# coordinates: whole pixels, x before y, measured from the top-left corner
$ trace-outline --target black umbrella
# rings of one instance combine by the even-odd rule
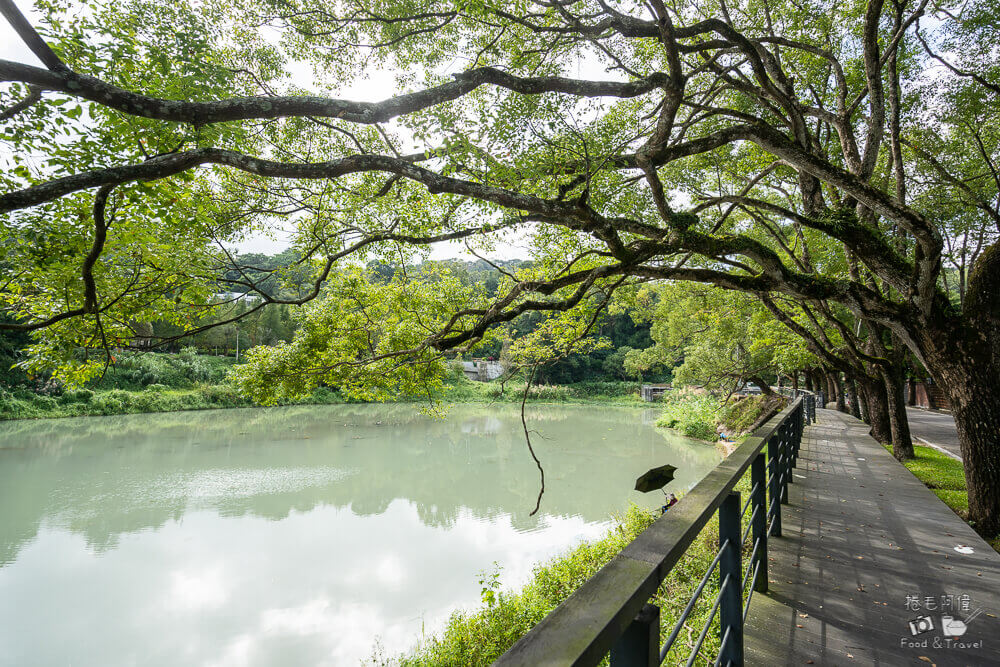
[[[650,470],[643,474],[636,480],[635,491],[647,492],[661,488],[674,479],[674,474],[676,467],[668,464]]]

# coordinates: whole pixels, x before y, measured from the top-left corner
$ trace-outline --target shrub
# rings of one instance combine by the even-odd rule
[[[764,412],[777,408],[782,408],[788,403],[786,398],[778,396],[751,396],[737,400],[723,407],[720,411],[720,422],[730,437],[737,437],[747,434]]]
[[[87,389],[78,389],[72,392],[74,400],[82,403],[86,403],[90,402],[94,395],[94,391]]]
[[[710,396],[685,395],[669,393],[665,396],[666,404],[662,415],[657,422],[658,426],[675,429],[679,431],[688,437],[711,441],[717,440],[716,423],[716,416],[720,406],[719,401]]]
[[[208,407],[235,407],[249,405],[250,403],[239,394],[234,388],[223,385],[201,385],[199,388],[199,393],[206,401]]]
[[[314,390],[311,396],[307,398],[304,402],[308,403],[331,404],[347,403],[339,391],[323,386],[321,386]]]
[[[112,389],[140,389],[152,385],[160,385],[171,388],[190,388],[200,382],[221,382],[232,362],[197,354],[194,348],[185,348],[177,355],[151,352],[132,354],[123,354],[108,373],[93,384],[97,387]]]
[[[638,385],[634,382],[610,381],[587,381],[572,384],[567,386],[575,397],[582,398],[612,397],[616,398],[634,396],[638,394]]]
[[[96,395],[91,404],[96,413],[106,415],[126,413],[131,402],[132,393],[124,390],[115,389]]]
[[[53,411],[58,407],[58,401],[50,396],[36,395],[31,398],[32,406],[44,411]]]

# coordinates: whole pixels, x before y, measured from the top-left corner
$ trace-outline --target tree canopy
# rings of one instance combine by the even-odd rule
[[[750,295],[706,286],[675,283],[659,288],[655,310],[651,313],[653,346],[634,353],[638,358],[635,363],[648,367],[657,362],[674,368],[674,380],[681,384],[693,384],[731,392],[748,381],[754,382],[766,393],[770,393],[770,377],[782,374],[796,374],[801,370],[819,366],[819,362],[807,350],[804,341],[772,316],[759,300]]]

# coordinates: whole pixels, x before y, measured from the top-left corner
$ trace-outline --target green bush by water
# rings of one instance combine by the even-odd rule
[[[226,383],[226,375],[236,362],[231,358],[199,355],[189,348],[177,354],[149,353],[121,355],[102,377],[81,389],[66,389],[56,382],[30,383],[0,390],[0,420],[137,413],[252,406],[256,404],[251,397],[241,397]],[[529,392],[529,402],[633,404],[639,401],[636,383],[595,381],[564,385],[533,385]],[[510,381],[503,385],[498,382],[481,383],[468,380],[460,369],[456,369],[439,399],[445,403],[476,402],[520,402],[524,388],[523,379]],[[305,404],[326,404],[350,402],[335,389],[320,387],[310,396],[295,402]],[[397,401],[426,401],[426,396],[398,396]]]
[[[154,353],[128,353],[118,356],[103,377],[92,383],[92,387],[98,389],[118,389],[139,390],[151,386],[181,389],[189,389],[201,384],[218,384],[224,381],[226,375],[235,362],[232,358],[197,354],[195,348],[185,348],[178,354]]]
[[[765,411],[784,409],[789,400],[783,396],[775,395],[768,396],[760,395],[758,396],[749,396],[732,401],[719,409],[719,421],[730,438],[748,434],[751,429]]]
[[[663,413],[657,421],[657,426],[675,429],[688,437],[715,442],[718,438],[716,427],[719,411],[721,407],[720,401],[709,395],[689,395],[674,393],[668,393],[665,397],[665,404]]]
[[[585,403],[594,402],[618,404],[630,404],[639,403],[638,385],[633,382],[594,381],[561,385],[533,384],[528,393],[528,400],[543,402]],[[486,382],[475,382],[463,377],[451,377],[441,398],[445,402],[475,402],[480,401],[521,402],[525,386],[524,381],[515,379],[504,383],[498,381]]]
[[[595,542],[582,544],[565,555],[535,569],[531,581],[517,593],[497,591],[492,579],[485,575],[483,589],[484,607],[476,612],[454,614],[443,632],[422,642],[414,653],[401,659],[400,663],[409,667],[451,665],[458,666],[490,664],[606,563],[653,521],[653,515],[633,506],[615,529],[602,539]]]
[[[65,392],[57,398],[22,392],[0,391],[0,420],[145,413],[227,408],[253,406],[253,402],[241,396],[232,388],[226,385],[199,384],[189,389],[175,389],[154,385],[140,391],[122,389],[100,390],[79,389]],[[348,402],[337,392],[326,388],[319,388],[310,396],[295,403],[302,404],[336,404]]]

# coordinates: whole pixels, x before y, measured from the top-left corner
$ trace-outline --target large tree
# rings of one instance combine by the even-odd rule
[[[282,221],[296,229],[297,263],[313,269],[313,287],[284,297],[261,290],[262,302],[308,302],[340,261],[381,259],[387,262],[439,240],[462,240],[485,252],[515,233],[538,260],[531,271],[512,274],[492,301],[459,309],[413,347],[422,351],[464,347],[527,311],[562,312],[642,281],[691,280],[758,295],[783,295],[810,304],[837,303],[909,348],[950,395],[962,445],[972,521],[986,535],[1000,532],[1000,262],[998,194],[998,20],[990,1],[768,0],[624,3],[607,0],[430,1],[208,0],[89,2],[83,7],[39,0],[41,37],[8,0],[0,6],[43,67],[1,61],[4,138],[13,152],[2,181],[3,238],[14,270],[3,280],[2,303],[15,328],[34,331],[33,362],[72,375],[75,349],[127,338],[128,322],[168,318],[183,327],[206,304],[220,275],[242,291],[257,291],[256,274],[217,246]],[[339,93],[363,72],[380,68],[394,76],[397,90],[374,102],[352,102]],[[949,299],[944,279],[960,281],[960,300]]]
[[[770,385],[776,375],[797,375],[800,370],[818,365],[818,360],[807,352],[805,342],[787,329],[752,295],[689,283],[677,282],[658,288],[655,308],[648,316],[652,323],[651,333],[654,345],[633,354],[650,365],[656,361],[673,368],[674,383],[694,384],[730,392],[748,382],[755,384],[766,394],[773,393]]]

